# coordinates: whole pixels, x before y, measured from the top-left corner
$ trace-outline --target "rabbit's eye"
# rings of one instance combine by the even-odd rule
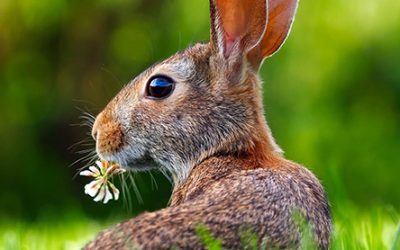
[[[174,88],[175,83],[170,78],[163,76],[158,76],[151,78],[147,86],[147,96],[155,99],[160,99],[168,97],[172,92]]]

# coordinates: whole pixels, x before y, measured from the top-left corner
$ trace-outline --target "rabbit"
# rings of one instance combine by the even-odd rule
[[[174,188],[168,207],[154,212],[146,212],[103,231],[92,241],[86,245],[84,249],[202,249],[206,248],[199,232],[200,227],[220,241],[222,247],[228,249],[243,249],[243,231],[247,230],[257,238],[257,247],[288,249],[300,248],[305,234],[296,218],[299,214],[308,224],[312,241],[318,249],[329,249],[332,226],[330,209],[324,189],[317,178],[303,166],[285,159],[282,151],[275,141],[265,119],[261,94],[261,81],[258,72],[263,60],[273,55],[282,45],[289,34],[299,0],[210,0],[211,37],[209,42],[195,44],[143,72],[122,89],[96,118],[92,130],[98,156],[102,159],[116,162],[127,170],[142,171],[157,169],[171,173]]]

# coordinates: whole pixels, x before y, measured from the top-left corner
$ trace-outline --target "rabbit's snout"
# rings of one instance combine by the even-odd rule
[[[98,115],[96,119],[91,132],[93,137],[96,142],[96,149],[97,153],[101,156],[107,156],[112,154],[118,151],[122,147],[123,143],[123,132],[120,124],[116,120],[112,118],[109,112],[104,111]]]
[[[92,128],[91,134],[93,139],[96,141],[97,139],[97,134],[98,132],[96,124],[94,124]]]
[[[102,118],[102,114],[104,113],[100,113],[96,118],[92,128],[91,134],[94,140],[97,141],[97,137],[99,128],[98,128]]]

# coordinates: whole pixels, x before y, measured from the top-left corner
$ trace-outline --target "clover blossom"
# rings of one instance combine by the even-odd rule
[[[105,204],[112,199],[118,200],[119,196],[119,190],[110,182],[111,177],[117,174],[121,174],[125,172],[125,170],[121,168],[118,164],[109,162],[104,160],[99,161],[95,161],[97,166],[90,166],[89,169],[81,171],[79,175],[84,176],[92,177],[95,179],[89,183],[90,184],[85,185],[84,192],[94,198],[93,200],[97,202],[101,201]]]

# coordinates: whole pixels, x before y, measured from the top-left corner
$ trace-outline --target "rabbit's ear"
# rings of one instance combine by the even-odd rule
[[[223,55],[225,59],[238,58],[243,59],[242,55],[246,54],[260,42],[266,29],[267,15],[267,0],[210,0],[211,24],[211,38],[212,44],[217,51]]]
[[[298,4],[298,0],[268,0],[268,18],[267,27],[263,37],[259,45],[254,48],[249,55],[249,59],[254,66],[258,67],[263,59],[271,56],[280,49],[287,37],[290,31],[294,19]]]

